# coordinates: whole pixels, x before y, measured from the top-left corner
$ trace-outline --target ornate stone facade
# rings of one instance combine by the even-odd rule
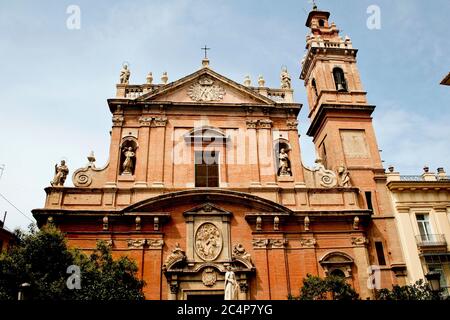
[[[88,165],[75,171],[73,177],[74,187],[50,186],[46,188],[47,198],[44,208],[32,211],[41,227],[49,219],[66,234],[70,246],[91,250],[98,240],[114,239],[113,254],[127,255],[136,260],[140,277],[148,283],[144,290],[147,299],[189,299],[195,295],[224,294],[226,270],[233,271],[238,299],[286,299],[289,294],[297,294],[307,274],[325,275],[339,269],[365,300],[373,294],[367,287],[367,267],[377,263],[375,241],[382,241],[386,252],[386,265],[381,269],[383,286],[390,287],[405,280],[399,273],[403,260],[395,229],[395,222],[384,183],[385,177],[370,117],[374,107],[367,104],[356,66],[356,52],[349,41],[341,42],[336,26],[328,25],[329,12],[315,10],[309,14],[307,25],[311,32],[307,40],[307,55],[301,67],[301,76],[306,85],[311,122],[308,134],[312,137],[320,156],[314,168],[304,167],[301,157],[297,117],[303,105],[293,101],[293,84],[287,70],[282,69],[280,88],[268,88],[261,77],[256,88],[248,80],[242,85],[214,71],[205,58],[200,69],[170,83],[166,72],[157,84],[151,75],[144,84],[129,84],[129,71],[123,71],[115,98],[107,99],[112,118],[111,139],[108,163],[103,167],[96,168],[91,156]],[[335,88],[332,70],[336,67],[342,68],[344,76]],[[323,51],[325,44],[338,43]]]

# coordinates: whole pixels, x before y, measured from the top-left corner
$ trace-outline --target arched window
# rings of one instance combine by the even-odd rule
[[[312,87],[314,91],[316,97],[318,97],[318,92],[315,79],[312,79],[311,84]]]
[[[319,25],[320,27],[324,27],[325,25],[325,21],[322,19],[319,20]]]
[[[335,83],[336,90],[340,92],[346,92],[347,90],[347,86],[343,70],[341,68],[337,67],[336,66],[333,70],[333,75]]]

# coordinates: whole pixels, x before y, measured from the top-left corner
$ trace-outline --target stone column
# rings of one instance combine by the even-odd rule
[[[258,121],[258,148],[259,170],[261,182],[265,185],[276,185],[276,179],[275,181],[276,173],[274,164],[273,143],[271,131],[272,125],[272,121],[264,119]]]
[[[246,151],[248,155],[248,162],[247,164],[250,169],[251,179],[250,186],[261,186],[260,176],[259,173],[259,169],[258,152],[254,152],[258,150],[257,132],[256,129],[257,124],[257,120],[247,120],[246,123],[247,126],[248,146]]]
[[[370,262],[366,245],[367,245],[367,239],[363,236],[352,238],[352,242],[354,246],[353,253],[354,251],[355,262],[357,269],[359,283],[359,287],[360,291],[359,292],[361,299],[365,300],[368,297],[373,298],[373,294],[372,290],[368,288],[367,284],[369,276],[368,271],[368,267],[370,266]]]
[[[118,172],[120,157],[120,148],[122,128],[124,120],[123,113],[121,112],[113,115],[112,120],[113,124],[112,126],[111,139],[108,170],[107,181],[106,186],[117,186],[117,180],[119,172]]]
[[[151,122],[152,118],[144,115],[139,118],[140,129],[139,130],[138,141],[139,147],[137,151],[136,158],[136,167],[135,174],[136,178],[135,187],[147,187],[148,158],[149,149],[150,127]]]
[[[289,142],[291,145],[292,149],[290,153],[290,158],[294,180],[294,184],[297,186],[305,186],[304,174],[301,159],[301,150],[299,140],[298,127],[297,129],[298,121],[296,120],[287,120],[287,124],[289,131]]]
[[[167,117],[155,117],[153,123],[150,138],[150,144],[152,152],[149,152],[149,156],[148,160],[149,166],[149,180],[151,179],[152,183],[152,187],[163,187],[164,185],[163,179],[164,169],[164,161],[165,139],[165,132],[167,121]]]

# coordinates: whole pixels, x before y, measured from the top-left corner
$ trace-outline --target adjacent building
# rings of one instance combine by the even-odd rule
[[[424,168],[422,175],[401,175],[390,166],[387,185],[390,191],[394,207],[398,230],[402,246],[403,253],[407,267],[407,271],[409,282],[413,283],[421,279],[425,279],[426,274],[432,271],[439,272],[441,276],[441,287],[448,296],[450,292],[450,179],[446,174],[443,168],[438,168],[436,173],[430,172],[428,167]]]
[[[148,299],[224,299],[225,272],[233,272],[238,285],[236,299],[286,299],[289,294],[297,295],[307,274],[342,276],[357,290],[363,299],[373,296],[369,271],[371,265],[379,266],[381,287],[406,283],[405,263],[396,229],[396,222],[371,118],[375,106],[368,103],[356,63],[357,50],[347,36],[342,38],[336,25],[328,21],[330,13],[315,9],[309,13],[306,24],[310,31],[306,39],[307,52],[298,71],[307,91],[310,121],[308,135],[312,137],[319,156],[313,168],[302,164],[297,117],[303,105],[294,101],[290,75],[284,67],[281,71],[279,88],[267,87],[261,75],[253,85],[249,76],[241,84],[215,71],[206,55],[199,70],[170,83],[166,72],[156,84],[150,72],[144,84],[129,84],[130,70],[123,66],[115,98],[107,99],[112,120],[109,160],[105,166],[97,167],[94,154],[89,155],[87,165],[75,171],[72,177],[73,187],[64,186],[68,163],[59,165],[52,185],[45,189],[47,197],[44,208],[32,210],[39,226],[53,223],[66,233],[69,244],[89,251],[95,248],[97,241],[104,240],[110,245],[115,255],[128,255],[138,263],[140,277],[146,281],[145,294]]]

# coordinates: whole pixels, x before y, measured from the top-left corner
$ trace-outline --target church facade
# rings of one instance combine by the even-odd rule
[[[171,83],[165,73],[158,84],[154,84],[150,73],[144,85],[129,84],[130,69],[123,67],[115,98],[108,99],[112,122],[109,162],[105,167],[96,167],[94,154],[89,155],[86,167],[76,170],[71,178],[75,187],[65,187],[66,164],[57,165],[55,179],[46,190],[45,208],[32,210],[39,226],[52,223],[66,233],[69,245],[91,251],[99,240],[107,241],[115,255],[127,255],[135,260],[139,268],[139,276],[146,281],[145,294],[147,299],[224,299],[226,271],[233,272],[235,299],[287,299],[288,295],[297,295],[307,274],[341,276],[357,290],[363,299],[374,296],[371,283],[383,287],[405,283],[405,268],[392,207],[386,186],[386,175],[382,165],[371,118],[374,107],[367,102],[356,64],[356,50],[347,36],[343,40],[335,24],[328,21],[329,13],[315,9],[309,14],[306,24],[311,30],[306,43],[307,52],[301,64],[300,77],[304,82],[308,97],[310,125],[307,133],[312,137],[319,156],[313,168],[302,165],[297,117],[303,105],[294,102],[290,74],[283,68],[280,88],[268,88],[261,76],[253,87],[249,78],[240,84],[214,71],[205,57],[199,70]]]

